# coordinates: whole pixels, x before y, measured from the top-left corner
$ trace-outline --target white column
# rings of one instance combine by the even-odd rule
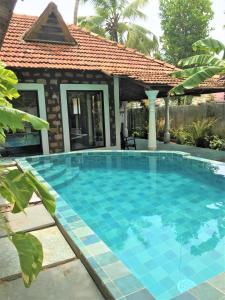
[[[124,122],[123,133],[124,137],[128,137],[128,128],[127,113],[127,102],[122,103],[124,104]]]
[[[164,136],[164,143],[170,143],[170,125],[169,108],[169,98],[167,97],[168,98],[164,98],[165,102],[165,119]]]
[[[149,103],[149,120],[148,139],[148,149],[152,151],[156,150],[157,146],[156,135],[156,126],[155,107],[155,101],[159,92],[158,90],[150,90],[145,92],[148,97]]]

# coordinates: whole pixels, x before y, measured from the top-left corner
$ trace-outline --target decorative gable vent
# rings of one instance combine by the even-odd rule
[[[75,45],[76,41],[75,40],[69,31],[69,30],[57,8],[57,7],[52,1],[45,10],[29,30],[25,33],[24,38],[25,41],[35,41],[40,42],[57,43]]]

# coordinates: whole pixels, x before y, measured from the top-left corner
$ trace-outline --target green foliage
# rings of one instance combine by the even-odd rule
[[[161,24],[163,31],[162,41],[163,45],[163,49],[165,53],[165,59],[171,63],[177,65],[178,61],[184,57],[191,56],[193,55],[193,50],[191,46],[195,41],[205,38],[208,36],[210,29],[209,24],[213,17],[213,13],[211,0],[160,0],[160,8]]]
[[[18,80],[14,72],[7,70],[2,62],[0,62],[0,101],[3,101],[0,103],[6,103],[3,105],[10,106],[11,106],[6,100],[7,97],[10,100],[14,99],[19,97],[19,94],[16,89],[15,86],[18,82]]]
[[[170,105],[173,106],[186,105],[190,105],[192,104],[193,96],[189,95],[186,95],[182,96],[175,96],[173,97]]]
[[[225,150],[225,139],[223,138],[221,138],[217,135],[213,135],[211,138],[210,143],[209,145],[211,149],[218,150]]]
[[[206,52],[205,54],[193,56],[185,59],[182,59],[179,63],[180,66],[187,68],[183,70],[174,72],[170,75],[175,78],[181,78],[185,80],[170,90],[170,95],[181,95],[185,93],[185,90],[192,89],[197,87],[207,79],[211,78],[216,75],[220,75],[225,74],[225,59],[218,58],[218,54],[221,54],[224,58],[225,52],[225,45],[218,41],[210,38],[209,39],[201,40],[193,44],[193,48],[195,51],[199,49]]]
[[[38,239],[36,237],[29,233],[15,233],[17,234],[13,234],[10,238],[17,250],[19,257],[21,267],[22,275],[25,286],[25,287],[29,287],[33,280],[35,280],[42,267],[43,259],[43,251],[42,246]]]
[[[223,43],[217,40],[211,38],[207,39],[203,39],[199,40],[192,45],[194,51],[202,51],[213,54],[219,54],[222,52],[223,52],[223,56],[224,58],[225,47]]]
[[[24,173],[17,169],[9,171],[1,168],[0,171],[0,195],[8,201],[13,206],[12,213],[18,213],[24,210],[28,205],[29,201],[34,193],[38,194],[44,205],[51,215],[53,215],[55,211],[55,200],[44,185],[35,178],[31,172],[26,172]],[[44,129],[48,129],[48,123],[34,116],[15,109],[12,106],[11,101],[19,97],[19,94],[16,89],[16,85],[18,82],[16,75],[12,71],[8,70],[0,62],[0,144],[5,143],[5,131],[10,129],[14,132],[19,129],[24,129],[24,122],[29,122],[36,130]],[[43,251],[41,243],[32,235],[28,233],[14,233],[8,226],[2,213],[0,212],[0,228],[5,231],[17,250],[19,256],[23,279],[25,286],[29,287],[32,281],[36,278],[42,267],[43,257]]]
[[[193,145],[192,139],[191,135],[187,129],[180,128],[178,129],[172,129],[171,132],[171,138],[176,140],[176,143],[180,144]]]
[[[28,179],[30,186],[33,190],[39,197],[42,201],[43,204],[49,213],[53,216],[55,212],[56,206],[55,200],[54,198],[49,192],[47,188],[47,187],[37,180],[37,179],[31,172],[27,172],[25,173]]]
[[[209,136],[212,135],[212,127],[215,125],[216,121],[216,120],[212,118],[207,118],[209,119],[200,120],[193,122],[191,126],[189,126],[188,130],[191,136],[193,144],[200,147],[205,146],[205,144],[209,144],[207,142]]]
[[[198,86],[207,79],[212,78],[214,75],[219,74],[223,74],[225,69],[222,67],[213,66],[209,66],[207,67],[203,67],[191,68],[187,70],[181,71],[178,76],[181,78],[184,78],[189,77],[183,81],[182,84],[178,85],[173,89],[170,91],[170,95],[181,95],[183,94],[185,89],[192,89]],[[174,74],[174,78],[178,75]]]
[[[36,117],[26,113],[13,108],[11,103],[13,99],[17,99],[19,96],[19,94],[15,87],[18,82],[18,80],[14,72],[5,68],[4,64],[0,62],[0,144],[3,144],[5,141],[5,131],[11,129],[14,133],[18,129],[24,129],[24,122],[30,122],[34,128],[38,130],[41,129],[48,129],[48,124],[47,122]]]
[[[144,122],[143,126],[139,128],[135,128],[135,130],[133,130],[132,135],[133,137],[146,139],[148,136],[148,122],[146,122],[148,121]]]
[[[207,148],[209,147],[213,149],[218,149],[222,150],[224,146],[224,140],[221,138],[217,136],[213,135],[213,129],[216,124],[217,120],[213,118],[207,118],[209,119],[199,120],[194,122],[190,125],[183,128],[175,129],[171,130],[171,137],[175,139],[178,144],[181,144],[194,145],[194,146]]]
[[[25,210],[23,209],[28,206],[29,201],[32,196],[33,192],[33,190],[29,188],[27,177],[25,173],[21,173],[18,169],[8,172],[4,172],[1,176],[0,190],[0,194],[13,206],[13,208],[12,212],[15,213]]]
[[[147,55],[151,54],[158,55],[159,53],[158,46],[158,41],[155,35],[148,29],[134,23],[135,19],[145,19],[146,15],[141,10],[150,0],[131,0],[133,1],[125,0],[92,0],[95,6],[96,14],[95,16],[83,17],[78,18],[78,22],[79,26],[84,27],[89,30],[104,37],[108,38],[112,40],[123,44],[128,47],[136,49],[141,52]]]
[[[13,207],[12,213],[17,213],[24,210],[27,206],[34,192],[39,196],[42,201],[44,205],[51,215],[53,215],[55,211],[55,202],[54,197],[50,194],[45,186],[37,180],[35,176],[30,172],[21,172],[20,170],[16,169],[11,171],[5,172],[1,175],[0,189],[0,193]]]

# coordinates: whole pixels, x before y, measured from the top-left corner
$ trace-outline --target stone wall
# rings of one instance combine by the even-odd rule
[[[32,69],[20,70],[16,69],[14,70],[18,77],[20,83],[35,83],[44,84],[46,104],[47,116],[50,128],[49,131],[49,144],[51,153],[63,152],[64,151],[62,122],[60,92],[60,84],[108,84],[109,88],[109,100],[110,122],[111,146],[116,145],[115,123],[114,95],[113,78],[99,72],[99,73],[90,71],[86,72],[76,71],[52,70],[46,69],[47,70],[39,69]]]
[[[11,18],[12,16],[13,10],[15,5],[17,1],[18,0],[1,0],[0,3],[0,49],[6,32]]]

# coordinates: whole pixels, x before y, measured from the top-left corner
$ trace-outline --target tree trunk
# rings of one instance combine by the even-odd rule
[[[74,24],[77,25],[78,21],[78,12],[80,1],[81,0],[75,0],[74,16]]]
[[[1,0],[0,3],[0,48],[1,48],[4,38],[5,35],[7,31],[9,23],[11,19],[15,5],[17,1],[18,0]]]

